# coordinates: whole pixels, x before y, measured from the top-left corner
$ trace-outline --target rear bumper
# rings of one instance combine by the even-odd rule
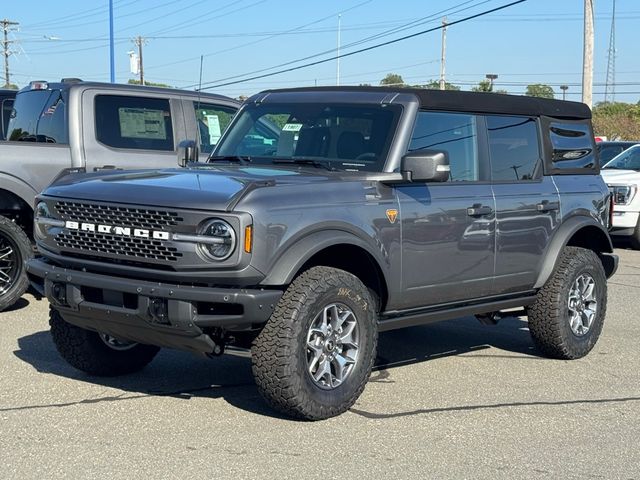
[[[266,322],[271,315],[282,294],[281,290],[247,289],[232,287],[197,287],[128,279],[64,268],[49,263],[40,257],[27,262],[27,270],[32,286],[45,296],[68,322],[87,329],[103,332],[124,339],[171,348],[208,353],[212,352],[214,344],[207,332],[215,328],[242,330]]]

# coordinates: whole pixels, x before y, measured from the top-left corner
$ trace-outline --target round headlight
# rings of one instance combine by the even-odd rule
[[[232,226],[226,222],[220,219],[212,219],[205,223],[200,230],[200,235],[204,236],[211,237],[211,241],[204,241],[199,244],[202,252],[208,257],[218,261],[224,260],[232,254],[236,245],[236,235]]]
[[[37,237],[41,239],[46,238],[47,234],[47,225],[39,223],[38,220],[40,218],[52,218],[48,206],[45,202],[39,202],[36,206],[34,214],[34,232]]]

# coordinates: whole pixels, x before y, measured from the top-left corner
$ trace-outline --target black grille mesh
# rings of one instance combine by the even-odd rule
[[[177,261],[182,255],[176,248],[164,246],[161,241],[142,238],[115,236],[113,235],[71,230],[66,233],[61,233],[56,236],[56,242],[60,248],[78,250],[89,253],[95,253],[106,254],[120,257],[124,256],[129,258],[148,259],[173,262]]]
[[[148,229],[161,229],[178,225],[183,219],[178,213],[164,210],[153,210],[141,208],[134,208],[111,205],[99,205],[65,201],[56,202],[55,208],[61,219],[74,221],[117,226],[145,228]]]

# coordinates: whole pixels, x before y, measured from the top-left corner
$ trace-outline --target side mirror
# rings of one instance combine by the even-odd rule
[[[179,143],[177,151],[177,160],[178,166],[182,167],[186,167],[187,164],[191,162],[197,162],[199,157],[198,148],[196,142],[193,140],[184,140]]]
[[[449,179],[450,167],[447,153],[443,151],[427,150],[418,150],[407,153],[401,160],[400,170],[404,178],[411,182],[444,182]]]

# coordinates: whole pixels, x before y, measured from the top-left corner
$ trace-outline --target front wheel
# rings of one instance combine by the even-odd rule
[[[576,359],[585,356],[595,345],[602,330],[606,312],[607,290],[606,276],[601,262],[595,252],[587,249],[575,247],[565,247],[562,252],[551,276],[544,286],[538,293],[536,302],[528,308],[529,329],[535,344],[542,352],[551,357],[562,359]]]
[[[103,333],[99,333],[84,329],[66,322],[57,310],[51,309],[49,322],[54,343],[61,356],[72,366],[91,375],[100,376],[120,376],[138,371],[145,367],[155,356],[159,352],[159,347],[125,341]]]
[[[0,312],[13,305],[24,293],[28,287],[28,280],[26,272],[25,262],[33,256],[33,251],[30,240],[20,226],[7,217],[0,216]]]
[[[259,391],[274,408],[296,418],[311,420],[320,420],[341,414],[353,405],[364,389],[374,362],[377,343],[377,329],[375,304],[368,290],[356,276],[342,270],[326,267],[313,267],[296,278],[285,292],[271,317],[254,342],[252,349],[253,372]]]

